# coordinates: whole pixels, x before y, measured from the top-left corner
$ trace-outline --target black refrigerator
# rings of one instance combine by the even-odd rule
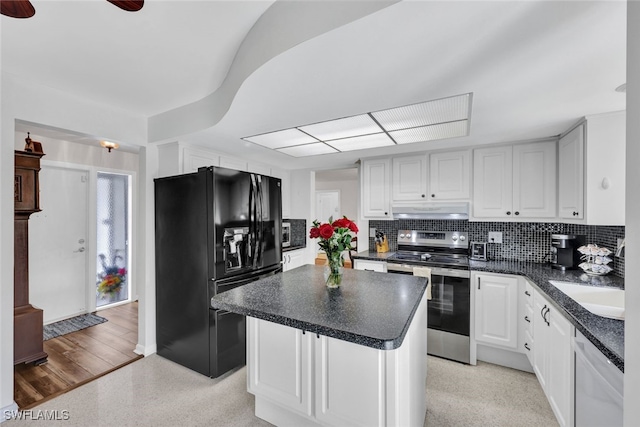
[[[156,313],[157,354],[210,377],[217,377],[230,370],[246,363],[246,324],[244,316],[211,308],[210,299],[215,295],[281,271],[281,179],[226,168],[209,167],[201,168],[195,173],[155,179]]]

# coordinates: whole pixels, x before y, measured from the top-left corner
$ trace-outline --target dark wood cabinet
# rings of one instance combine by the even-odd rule
[[[39,185],[38,176],[40,168],[40,159],[45,154],[15,151],[14,216],[14,364],[34,362],[39,363],[46,361],[48,355],[43,350],[43,311],[29,304],[29,270],[28,223],[30,215],[40,211],[39,202]]]

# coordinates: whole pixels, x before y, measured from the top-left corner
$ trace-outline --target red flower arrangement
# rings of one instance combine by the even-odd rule
[[[320,248],[326,253],[328,261],[330,272],[327,278],[327,286],[332,287],[339,287],[342,275],[340,269],[343,265],[343,260],[341,256],[343,251],[353,249],[351,246],[352,233],[358,233],[358,226],[351,220],[345,216],[334,221],[330,217],[327,223],[320,223],[315,220],[309,234],[310,238],[316,238],[320,239],[319,244]]]

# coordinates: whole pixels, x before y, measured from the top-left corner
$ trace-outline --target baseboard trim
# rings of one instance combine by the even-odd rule
[[[145,356],[146,357],[157,352],[157,345],[155,344],[148,346],[144,346],[140,344],[137,344],[134,350],[134,353]]]
[[[477,345],[477,360],[482,361],[523,371],[533,373],[533,370],[526,355],[514,351],[510,351],[491,347],[482,345]]]
[[[0,423],[1,423],[8,420],[13,418],[12,414],[16,414],[19,409],[18,406],[14,401],[13,403],[9,405],[4,407],[1,409],[0,418]]]

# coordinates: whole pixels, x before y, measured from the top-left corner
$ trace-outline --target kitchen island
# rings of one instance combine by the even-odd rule
[[[256,398],[256,416],[277,425],[423,426],[426,411],[426,339],[427,305],[424,296],[427,283],[426,278],[345,269],[341,287],[335,290],[325,287],[324,266],[305,266],[255,282],[212,297],[211,307],[247,315],[247,365],[248,389]]]

